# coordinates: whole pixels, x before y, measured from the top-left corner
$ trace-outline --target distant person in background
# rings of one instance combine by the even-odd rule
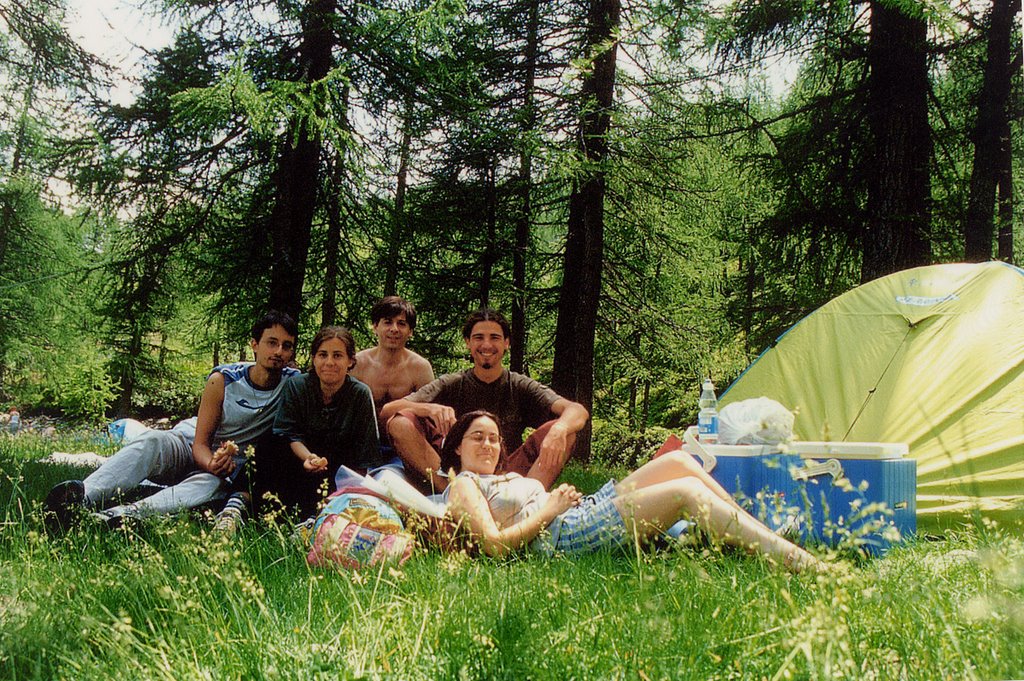
[[[260,448],[255,467],[255,489],[257,506],[264,508],[275,499],[287,509],[297,510],[304,517],[314,514],[318,504],[327,493],[335,491],[335,476],[340,466],[345,465],[361,473],[382,463],[375,410],[370,388],[349,374],[355,363],[356,350],[353,337],[347,329],[337,326],[325,326],[317,333],[312,342],[310,373],[289,378],[284,385],[280,407],[274,422],[272,444]]]
[[[17,408],[12,407],[9,412],[9,420],[7,426],[9,433],[13,435],[17,434],[21,427],[21,419],[20,414]]]
[[[118,526],[127,518],[139,518],[154,514],[175,512],[207,503],[226,494],[245,463],[245,450],[269,430],[276,415],[284,378],[299,372],[286,366],[293,359],[297,330],[297,323],[287,314],[270,311],[252,326],[250,345],[256,361],[217,366],[209,375],[201,398],[197,417],[181,422],[169,431],[149,431],[126,445],[83,481],[69,480],[54,486],[45,500],[48,519],[60,527],[67,527],[83,509],[95,510],[94,516],[111,526]],[[135,491],[145,480],[168,486],[135,503],[116,503],[122,494]]]

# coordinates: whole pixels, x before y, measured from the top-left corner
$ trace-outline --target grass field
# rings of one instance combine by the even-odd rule
[[[0,679],[606,679],[1024,679],[1024,539],[997,527],[982,524],[935,541],[915,541],[881,558],[856,564],[845,558],[836,576],[792,576],[735,552],[677,547],[629,554],[603,554],[575,559],[547,559],[525,556],[499,561],[421,551],[400,568],[386,567],[359,572],[310,570],[287,528],[251,522],[233,538],[211,537],[203,520],[185,517],[146,524],[133,533],[86,527],[52,538],[39,523],[40,501],[51,484],[82,472],[35,462],[55,448],[68,451],[86,444],[21,438],[0,440]],[[572,469],[567,477],[589,492],[608,476],[608,471]]]

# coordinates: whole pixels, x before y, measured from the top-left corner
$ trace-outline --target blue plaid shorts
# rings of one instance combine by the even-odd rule
[[[629,536],[623,520],[613,501],[616,497],[614,480],[610,480],[595,493],[582,498],[579,505],[566,511],[557,517],[531,544],[533,550],[546,555],[552,555],[556,553],[583,553],[610,548],[618,548],[627,545]]]

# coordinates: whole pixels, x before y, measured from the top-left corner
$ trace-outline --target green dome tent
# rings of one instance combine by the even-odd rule
[[[906,442],[918,464],[917,510],[919,526],[925,529],[951,525],[978,511],[990,518],[1015,522],[1024,521],[1024,269],[994,262],[981,264],[950,264],[915,268],[872,281],[835,298],[794,325],[761,354],[722,396],[722,404],[765,395],[797,412],[795,432],[797,439],[861,442]]]

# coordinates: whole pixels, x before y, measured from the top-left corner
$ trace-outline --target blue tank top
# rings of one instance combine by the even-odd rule
[[[258,390],[251,382],[248,375],[248,369],[255,364],[251,362],[242,362],[215,367],[211,373],[221,373],[225,383],[225,391],[221,418],[215,434],[215,440],[219,442],[232,440],[243,450],[272,426],[279,406],[281,390],[287,377],[301,374],[297,369],[285,368],[282,373],[281,381],[271,390]]]

